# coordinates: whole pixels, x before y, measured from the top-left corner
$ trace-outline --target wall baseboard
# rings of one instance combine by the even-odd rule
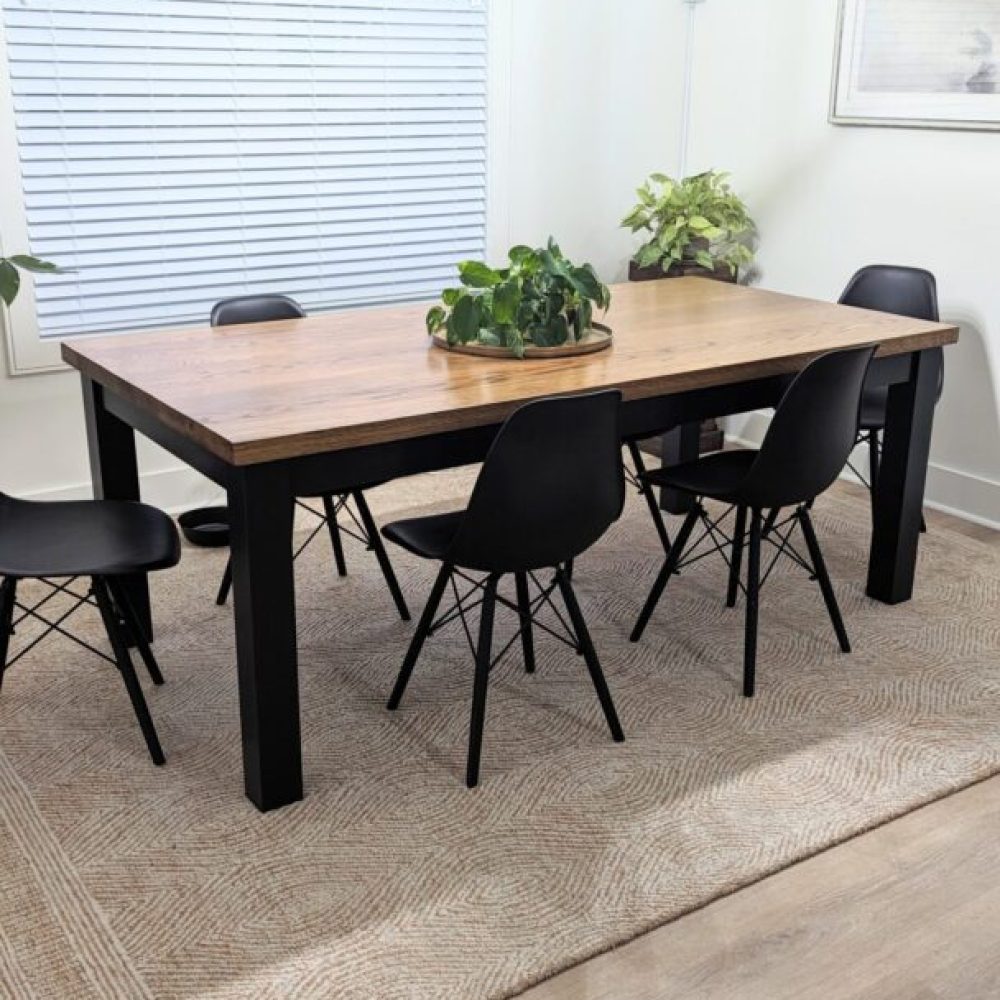
[[[172,514],[176,514],[194,507],[221,504],[225,504],[225,494],[217,485],[206,479],[190,467],[181,465],[140,474],[140,486],[143,500]],[[92,489],[90,481],[17,494],[24,499],[43,501],[58,501],[88,499],[92,498]]]
[[[932,462],[929,466],[925,495],[925,506],[975,523],[1000,530],[1000,482]],[[758,447],[769,423],[769,414],[754,412],[733,420],[735,433],[726,433],[727,442],[751,448]],[[853,463],[864,471],[867,467],[867,449],[862,446],[852,456]],[[840,478],[853,482],[859,481],[848,468]]]

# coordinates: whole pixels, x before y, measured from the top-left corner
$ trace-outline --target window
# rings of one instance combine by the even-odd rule
[[[20,199],[0,195],[0,222],[7,252],[29,251],[74,270],[73,274],[39,277],[11,312],[13,366],[20,370],[52,366],[62,336],[203,323],[216,299],[249,292],[286,292],[312,311],[369,303],[434,297],[453,278],[456,261],[486,253],[487,193],[487,0],[144,0],[2,0],[8,99],[1,93],[0,155],[13,157]]]

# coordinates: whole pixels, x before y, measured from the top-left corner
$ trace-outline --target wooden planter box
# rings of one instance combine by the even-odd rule
[[[738,275],[734,275],[728,265],[719,264],[712,272],[696,263],[682,263],[672,265],[668,272],[664,272],[659,263],[643,267],[632,260],[629,264],[629,281],[636,281],[660,280],[664,279],[689,276],[698,276],[730,283],[736,283]]]
[[[643,267],[633,260],[629,264],[629,281],[661,280],[687,276],[697,276],[729,283],[737,283],[738,275],[733,274],[728,265],[718,264],[712,272],[696,263],[682,263],[672,265],[668,272],[664,272],[659,263]],[[721,450],[724,443],[723,431],[715,418],[704,420],[701,426],[700,447],[701,453]],[[651,454],[659,455],[660,438],[655,438],[642,443],[643,450]]]

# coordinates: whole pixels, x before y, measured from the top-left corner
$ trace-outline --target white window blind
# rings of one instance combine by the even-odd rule
[[[31,253],[77,270],[72,275],[39,277],[35,285],[41,338],[205,322],[212,304],[222,297],[252,292],[285,292],[313,311],[354,304],[433,297],[452,280],[456,261],[485,254],[487,38],[486,0],[86,0],[1,0]]]

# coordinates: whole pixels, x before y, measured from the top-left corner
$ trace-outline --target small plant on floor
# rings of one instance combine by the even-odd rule
[[[0,298],[8,307],[12,305],[18,294],[21,283],[20,270],[36,273],[51,274],[66,273],[63,269],[52,263],[33,256],[20,254],[9,257],[0,257]]]
[[[526,346],[553,347],[580,340],[591,329],[594,307],[605,311],[610,303],[610,293],[590,264],[576,265],[565,258],[556,242],[551,237],[545,247],[536,249],[517,245],[509,251],[509,266],[497,270],[477,261],[463,261],[458,268],[462,287],[446,289],[442,294],[443,305],[432,306],[426,317],[428,334],[443,332],[449,344],[478,344],[508,349],[515,356],[523,359]]]
[[[747,243],[753,230],[753,223],[744,203],[732,190],[724,173],[710,171],[678,180],[656,172],[637,190],[639,202],[622,222],[622,226],[650,234],[649,239],[634,254],[633,259],[640,268],[659,266],[664,272],[692,265],[714,272],[718,266],[727,266],[733,275],[753,260],[753,251]]]

